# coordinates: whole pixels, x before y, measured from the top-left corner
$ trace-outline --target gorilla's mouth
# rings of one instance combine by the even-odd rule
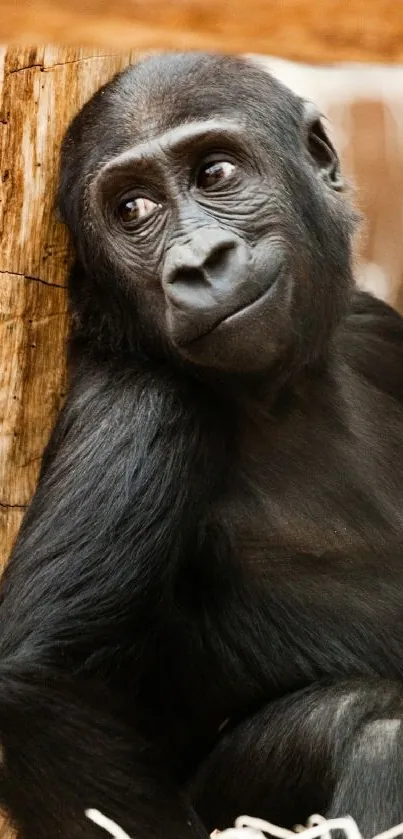
[[[220,317],[203,330],[198,331],[196,335],[175,341],[178,346],[187,348],[206,338],[221,327],[224,328],[228,325],[235,323],[246,315],[254,315],[271,295],[281,272],[279,270],[275,275],[267,288],[247,302],[242,304],[228,313]]]

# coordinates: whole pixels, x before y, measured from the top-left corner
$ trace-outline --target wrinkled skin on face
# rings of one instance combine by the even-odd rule
[[[72,307],[86,334],[96,333],[101,343],[116,340],[152,355],[166,355],[199,366],[239,373],[264,370],[281,361],[299,367],[319,356],[344,311],[351,286],[350,245],[353,218],[343,196],[337,156],[314,109],[260,69],[240,59],[199,54],[171,55],[151,59],[128,69],[95,95],[74,121],[63,144],[61,186],[61,211],[73,234],[79,261],[72,282]],[[105,310],[109,311],[110,324],[106,323]]]

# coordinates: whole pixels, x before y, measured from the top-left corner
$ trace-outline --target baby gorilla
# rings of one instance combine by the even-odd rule
[[[403,321],[387,306],[354,290],[350,251],[355,217],[344,197],[337,156],[316,111],[260,69],[240,59],[200,54],[158,56],[131,67],[96,94],[71,124],[62,149],[60,207],[73,238],[77,258],[69,282],[72,324],[69,348],[70,383],[66,402],[45,454],[39,483],[2,583],[0,611],[0,738],[3,750],[0,795],[22,839],[100,839],[103,831],[85,819],[85,808],[99,808],[136,839],[200,839],[245,812],[290,825],[314,813],[354,816],[367,837],[403,819]]]

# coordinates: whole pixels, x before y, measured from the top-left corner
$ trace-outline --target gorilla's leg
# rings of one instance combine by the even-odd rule
[[[0,805],[9,812],[20,839],[106,839],[106,832],[86,818],[85,811],[93,807],[119,824],[134,839],[208,839],[201,823],[166,772],[154,750],[126,719],[126,708],[123,714],[115,696],[105,694],[102,685],[92,685],[89,690],[44,676],[43,680],[18,677],[16,673],[5,685],[0,704],[0,714],[2,758],[0,772]]]
[[[309,815],[316,812],[329,817],[353,815],[365,837],[403,821],[403,689],[389,682],[359,680],[335,685],[318,685],[270,703],[253,716],[226,732],[213,752],[200,769],[191,786],[190,792],[195,808],[209,829],[229,827],[237,816],[246,814],[291,827],[297,822],[305,822]]]

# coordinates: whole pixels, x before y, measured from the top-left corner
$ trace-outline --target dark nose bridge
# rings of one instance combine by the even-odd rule
[[[235,244],[233,236],[219,228],[202,227],[185,236],[183,240],[172,245],[166,259],[163,276],[164,285],[174,283],[179,276],[182,280],[187,272],[195,272],[200,274],[207,282],[209,269],[213,269],[216,262],[218,263],[222,255],[233,248]]]

